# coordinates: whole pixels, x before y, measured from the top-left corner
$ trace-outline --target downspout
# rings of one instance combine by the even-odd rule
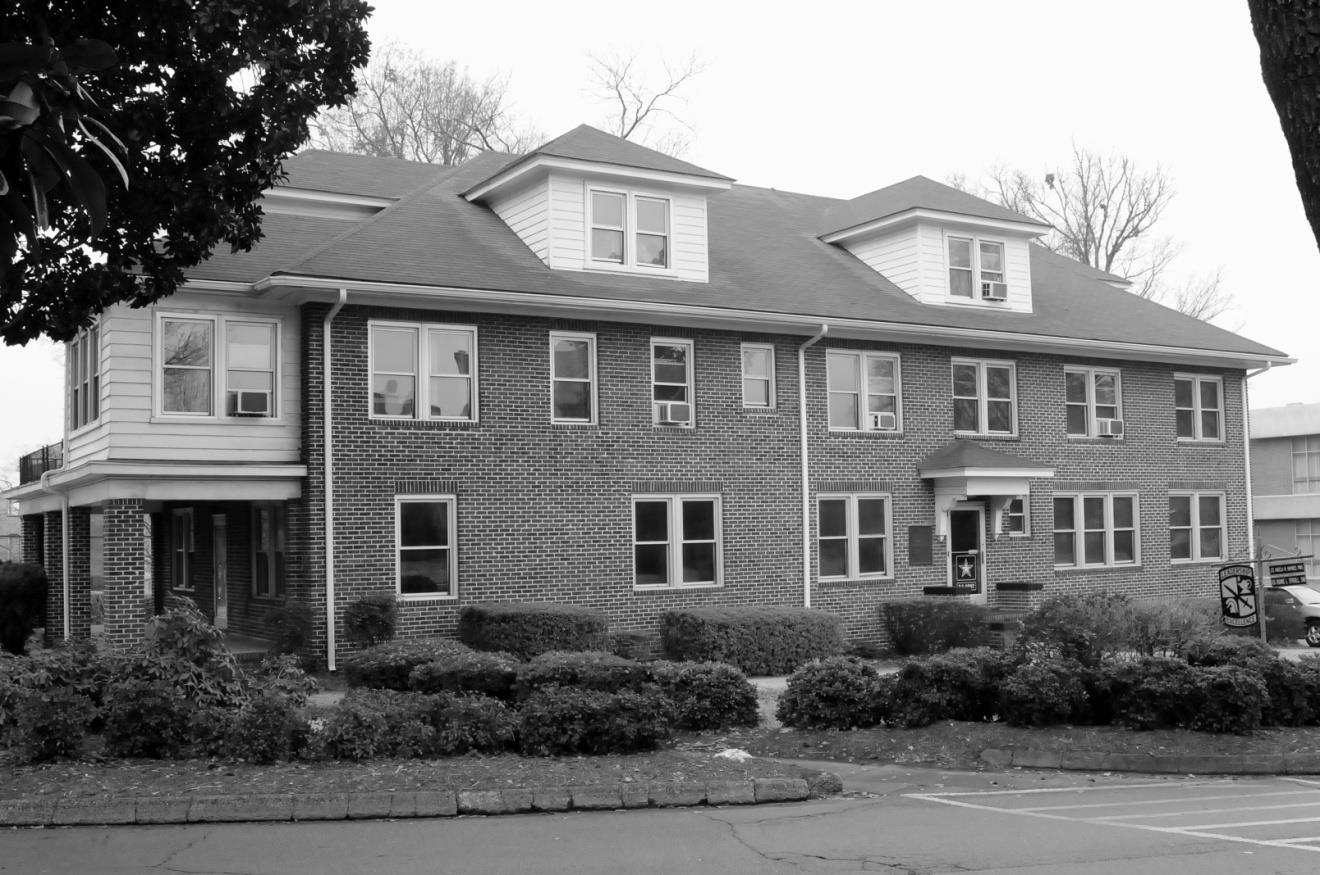
[[[806,609],[811,607],[810,497],[807,410],[805,355],[807,349],[821,340],[828,333],[829,325],[822,323],[818,332],[799,346],[798,355],[799,420],[800,430],[801,488],[803,602]]]
[[[323,322],[322,353],[324,490],[324,522],[327,656],[327,670],[333,673],[336,669],[335,588],[334,563],[332,410],[331,323],[347,302],[347,288],[339,288],[337,301],[328,312]]]
[[[1254,535],[1254,500],[1252,490],[1252,473],[1250,457],[1250,424],[1248,402],[1248,380],[1271,369],[1272,363],[1268,361],[1263,368],[1246,373],[1242,382],[1242,405],[1244,452],[1245,490],[1247,498],[1247,523],[1248,557],[1253,560],[1257,558]]]

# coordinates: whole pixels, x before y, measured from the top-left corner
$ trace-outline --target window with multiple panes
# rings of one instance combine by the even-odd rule
[[[78,429],[99,418],[100,388],[100,376],[99,325],[93,325],[80,332],[68,345],[68,378],[70,389],[70,429]]]
[[[440,597],[453,598],[456,594],[455,507],[455,499],[451,496],[408,496],[396,498],[397,591],[400,597]]]
[[[633,503],[634,541],[634,582],[638,588],[718,585],[721,580],[721,540],[720,501],[717,496],[698,495],[634,496]]]
[[[666,269],[670,267],[670,201],[663,198],[624,192],[592,189],[588,196],[590,236],[590,261],[597,264],[648,269]]]
[[[552,331],[550,335],[551,373],[551,420],[558,423],[594,423],[596,419],[596,383],[595,334]]]
[[[1010,500],[1004,511],[1004,528],[1007,533],[1014,536],[1023,536],[1029,534],[1028,506],[1025,497],[1019,496]]]
[[[891,354],[830,350],[827,354],[829,424],[831,429],[897,431],[901,429],[900,382],[899,356]]]
[[[890,526],[889,497],[884,495],[851,494],[847,495],[821,495],[818,499],[818,541],[819,575],[820,579],[854,579],[868,577],[887,577],[891,575],[890,558]]]
[[[1004,244],[1000,242],[953,236],[948,236],[947,241],[947,251],[949,275],[949,292],[952,297],[979,301],[989,290],[988,283],[1005,283]]]
[[[195,551],[194,528],[194,516],[192,508],[179,508],[172,511],[171,520],[171,585],[172,589],[191,591],[193,587],[191,573],[193,566],[193,555]]]
[[[1315,577],[1320,576],[1320,519],[1300,519],[1295,521],[1295,548],[1301,556],[1309,555],[1313,558],[1304,559],[1308,576]]]
[[[276,408],[275,399],[278,352],[277,345],[277,327],[275,323],[231,320],[225,323],[225,411],[228,416],[238,415],[264,417],[274,416]]]
[[[653,423],[686,427],[692,427],[695,420],[693,381],[693,341],[687,340],[653,338],[651,342],[652,373]]]
[[[1222,440],[1222,381],[1220,377],[1185,375],[1174,375],[1174,406],[1177,438],[1181,440]]]
[[[1138,515],[1136,494],[1093,493],[1089,494],[1059,495],[1054,496],[1054,565],[1065,567],[1096,567],[1134,565],[1139,562]]]
[[[472,326],[382,322],[372,322],[370,326],[370,359],[371,413],[373,417],[473,422],[477,421],[477,329]]]
[[[285,559],[287,532],[287,515],[284,505],[272,503],[258,503],[253,505],[251,534],[252,556],[252,595],[258,598],[279,598],[285,594]]]
[[[1300,494],[1320,492],[1320,436],[1292,437],[1291,444],[1293,494]]]
[[[952,390],[955,431],[976,434],[1014,434],[1016,430],[1015,389],[1015,367],[1012,362],[954,359],[952,363]]]
[[[172,315],[163,315],[158,319],[159,405],[161,414],[255,418],[276,417],[278,409],[279,360],[279,322],[275,319]]]
[[[741,345],[742,398],[744,407],[755,408],[773,408],[776,404],[774,369],[775,358],[773,345],[745,343]]]
[[[1222,560],[1225,556],[1226,543],[1224,497],[1223,493],[1170,493],[1169,498],[1169,523],[1170,557],[1172,561]]]
[[[1112,369],[1077,367],[1065,367],[1065,393],[1066,431],[1069,436],[1095,436],[1098,432],[1097,420],[1121,420],[1121,393],[1120,372]]]
[[[162,368],[161,381],[161,411],[168,414],[212,415],[214,411],[213,399],[214,347],[214,321],[209,319],[165,317],[160,320],[160,359]]]

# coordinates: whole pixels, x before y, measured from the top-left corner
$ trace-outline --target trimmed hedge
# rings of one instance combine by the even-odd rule
[[[759,723],[759,707],[756,689],[736,667],[722,663],[667,662],[661,661],[649,665],[659,686],[674,706],[674,724],[676,728],[696,731],[719,730],[737,726],[753,727]]]
[[[649,666],[602,651],[568,652],[550,651],[537,656],[517,669],[517,684],[520,697],[525,698],[538,689],[552,685],[588,689],[611,693],[627,689],[636,690],[656,680]]]
[[[402,691],[408,691],[410,674],[417,667],[456,653],[471,652],[467,647],[453,640],[436,638],[411,641],[386,642],[364,650],[345,659],[342,667],[349,686]]]
[[[881,721],[883,701],[880,678],[870,665],[855,657],[833,657],[803,665],[789,677],[786,690],[779,696],[775,715],[786,726],[811,729],[824,728],[843,729],[874,726]]]
[[[465,606],[460,612],[457,637],[475,650],[507,652],[521,659],[527,659],[549,651],[604,651],[609,649],[608,622],[604,612],[576,606],[550,603],[488,603]]]
[[[391,593],[370,594],[357,599],[345,608],[344,617],[344,625],[347,636],[351,642],[360,647],[368,647],[377,645],[392,639],[395,633],[397,622],[397,600],[395,595]]]
[[[881,620],[895,653],[902,656],[938,653],[957,648],[969,648],[979,646],[985,636],[988,609],[984,606],[960,601],[935,601],[925,599],[921,600],[887,602],[879,607]]]
[[[520,708],[519,736],[522,753],[530,755],[593,754],[628,753],[653,749],[671,732],[672,704],[657,687],[611,693],[568,687],[548,686],[535,691]]]
[[[661,638],[665,655],[671,660],[728,663],[751,675],[788,675],[806,662],[838,655],[843,649],[842,621],[834,615],[811,609],[761,606],[715,607],[667,611],[661,615]]]
[[[444,655],[433,661],[418,666],[411,671],[409,677],[409,689],[423,693],[479,693],[501,699],[513,698],[515,680],[520,664],[508,654],[475,652],[465,649],[462,651]]]
[[[1076,721],[1088,712],[1088,697],[1083,668],[1077,662],[1063,661],[1041,661],[1020,665],[1005,677],[1000,687],[1000,716],[1008,725],[1039,727]]]
[[[907,727],[918,727],[944,720],[967,721],[983,721],[992,719],[998,711],[1000,686],[1006,674],[1008,665],[1002,653],[988,648],[978,648],[952,651],[906,662],[899,670],[886,704],[887,718],[894,724]]]

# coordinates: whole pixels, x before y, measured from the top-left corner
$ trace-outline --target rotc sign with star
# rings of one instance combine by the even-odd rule
[[[1254,625],[1257,621],[1257,592],[1254,571],[1252,565],[1238,564],[1224,566],[1219,569],[1221,613],[1224,625],[1231,627],[1242,627]]]
[[[979,562],[978,552],[958,552],[953,554],[952,559],[954,574],[954,588],[964,589],[973,592],[979,592],[980,587]]]

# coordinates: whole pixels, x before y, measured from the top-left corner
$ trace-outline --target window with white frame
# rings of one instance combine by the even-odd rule
[[[595,335],[589,333],[551,332],[549,337],[551,361],[551,420],[557,423],[594,423],[596,419],[596,382]]]
[[[851,579],[891,576],[890,555],[890,527],[889,496],[868,494],[838,494],[818,496],[818,541],[819,575],[820,579]]]
[[[171,518],[171,589],[190,591],[194,589],[191,574],[195,549],[193,508],[174,508]]]
[[[974,434],[1016,434],[1015,367],[1013,362],[955,359],[952,362],[952,390],[955,431]]]
[[[652,408],[654,424],[687,427],[692,427],[694,422],[693,361],[693,340],[652,338],[651,345],[653,399]]]
[[[1320,576],[1320,519],[1300,519],[1295,521],[1295,546],[1299,555],[1312,557],[1305,560],[1306,572],[1310,577]]]
[[[827,373],[829,397],[829,425],[831,429],[874,431],[898,431],[901,427],[901,410],[900,393],[901,379],[898,355],[857,351],[829,350],[827,354]]]
[[[1133,494],[1099,493],[1054,496],[1054,550],[1056,567],[1110,567],[1139,564],[1139,551],[1137,495]]]
[[[1181,440],[1191,440],[1222,441],[1222,379],[1216,376],[1174,375],[1174,399],[1176,431],[1177,438]]]
[[[285,559],[287,532],[287,515],[284,505],[275,503],[255,503],[252,509],[251,537],[252,553],[252,593],[254,597],[272,599],[282,597],[285,593]]]
[[[371,417],[477,422],[477,330],[474,326],[384,322],[369,323]]]
[[[1003,300],[1006,296],[1004,254],[1004,242],[949,235],[946,239],[949,277],[949,293],[951,297],[969,300]]]
[[[768,344],[743,343],[741,347],[742,387],[742,401],[744,407],[766,409],[776,407],[776,398],[774,373],[775,355],[774,345]]]
[[[633,497],[634,584],[639,588],[719,585],[721,581],[721,526],[719,497],[707,495],[648,495]]]
[[[1169,533],[1171,562],[1190,561],[1222,560],[1225,555],[1225,523],[1224,494],[1189,492],[1185,493],[1169,493]]]
[[[269,418],[278,415],[279,354],[279,320],[248,317],[163,315],[158,319],[159,409],[163,415],[216,416],[243,418]]]
[[[100,374],[99,325],[94,324],[83,330],[68,344],[67,352],[68,366],[68,380],[70,388],[70,429],[75,430],[93,422],[99,418],[100,388]]]
[[[276,324],[268,322],[254,322],[231,320],[226,322],[225,367],[225,410],[227,416],[244,416],[269,417],[274,415],[278,350]]]
[[[668,269],[670,265],[670,201],[665,198],[644,195],[633,192],[591,189],[588,193],[589,223],[589,262],[602,266],[615,265],[625,268],[652,269]]]
[[[1292,437],[1291,444],[1293,494],[1300,494],[1320,492],[1320,436]]]
[[[160,321],[160,352],[162,389],[161,400],[161,413],[211,416],[214,411],[214,320],[207,318],[189,318],[163,317]]]
[[[1066,433],[1070,436],[1097,436],[1102,430],[1099,420],[1122,420],[1120,371],[1113,369],[1078,367],[1065,367],[1065,391]]]
[[[1010,536],[1025,536],[1029,534],[1029,509],[1025,497],[1019,496],[1011,499],[1004,509],[1004,529]]]
[[[456,594],[455,501],[454,496],[396,496],[396,571],[397,593],[401,598],[434,597],[453,598]]]

